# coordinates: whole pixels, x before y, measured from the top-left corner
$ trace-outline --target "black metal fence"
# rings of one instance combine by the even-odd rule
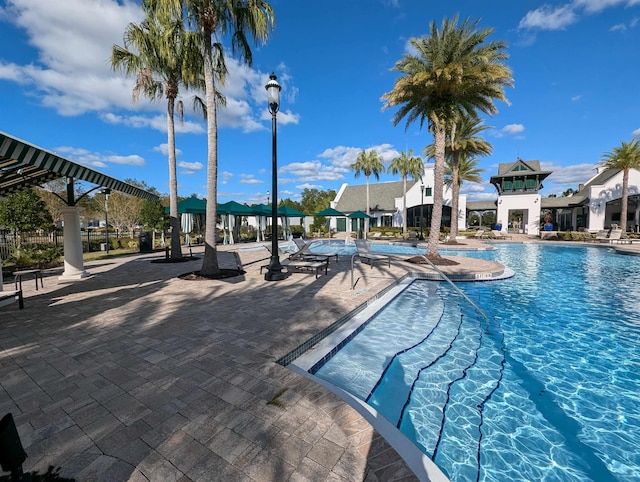
[[[59,230],[49,233],[32,232],[19,234],[13,231],[0,229],[0,259],[8,259],[13,255],[19,245],[41,244],[55,246],[63,246],[64,240],[63,230]],[[81,232],[83,252],[88,252],[105,250],[107,241],[105,232],[93,230],[85,230]],[[120,244],[125,245],[130,241],[134,241],[127,236],[122,238],[119,233],[109,232],[109,240],[111,244],[115,240],[120,240]]]

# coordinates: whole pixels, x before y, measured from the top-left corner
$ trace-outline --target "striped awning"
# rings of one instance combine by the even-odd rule
[[[0,196],[2,196],[39,185],[58,178],[67,177],[88,182],[99,186],[135,196],[146,200],[157,201],[158,196],[63,158],[58,155],[40,148],[2,132],[0,132]]]

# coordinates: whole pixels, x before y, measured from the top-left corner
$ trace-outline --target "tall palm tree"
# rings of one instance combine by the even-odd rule
[[[459,166],[460,158],[463,154],[468,157],[472,156],[489,155],[492,151],[492,146],[483,138],[477,135],[491,126],[481,124],[483,123],[478,117],[462,114],[457,119],[453,127],[451,136],[446,140],[445,149],[445,176],[448,167],[451,171],[451,181],[449,184],[452,190],[452,217],[450,231],[450,243],[455,245],[458,229],[458,224],[459,200],[461,181],[459,178]],[[435,154],[435,144],[431,144],[426,147],[424,152],[426,156],[433,158]]]
[[[366,181],[366,214],[370,215],[370,202],[369,179],[372,174],[378,181],[381,173],[385,171],[385,169],[380,156],[375,150],[369,150],[368,152],[363,149],[357,156],[356,162],[350,165],[350,169],[354,171],[354,176],[357,178],[361,173],[365,175]],[[366,239],[369,228],[369,217],[365,221],[365,231],[364,235]]]
[[[393,118],[394,126],[406,117],[406,128],[417,119],[421,127],[427,122],[429,130],[434,136],[435,155],[434,174],[434,205],[426,255],[436,261],[439,257],[438,250],[439,234],[442,215],[445,145],[447,132],[455,135],[454,122],[461,113],[473,114],[479,111],[491,115],[497,112],[493,99],[506,101],[504,87],[512,85],[511,70],[502,62],[508,58],[503,41],[487,42],[487,38],[495,29],[476,30],[478,20],[471,22],[467,19],[458,27],[458,15],[451,20],[444,19],[439,30],[435,22],[430,22],[430,36],[412,38],[410,42],[416,54],[404,54],[392,69],[402,74],[395,82],[393,90],[383,95],[381,100],[385,103],[385,108],[399,107]]]
[[[610,152],[603,154],[601,162],[601,166],[607,169],[620,170],[623,172],[623,178],[621,202],[621,213],[620,226],[622,230],[622,237],[626,237],[626,229],[628,206],[628,193],[629,173],[630,169],[640,170],[640,141],[636,140],[632,140],[631,142],[627,143],[623,141],[619,147],[616,147]]]
[[[220,272],[217,258],[216,237],[218,155],[217,104],[217,92],[216,85],[222,85],[227,71],[224,58],[225,49],[221,39],[230,39],[232,54],[237,54],[244,63],[250,66],[252,62],[252,54],[249,42],[249,38],[262,43],[266,41],[275,23],[273,8],[266,0],[145,0],[157,8],[170,9],[178,11],[186,10],[191,25],[199,32],[204,59],[204,71],[207,113],[207,198],[205,240],[205,250],[200,274],[204,276],[217,276]]]
[[[408,153],[404,152],[401,152],[399,157],[394,158],[389,166],[388,171],[395,175],[399,174],[402,176],[403,184],[403,234],[406,238],[407,230],[407,205],[406,201],[407,183],[407,177],[410,176],[415,180],[421,178],[424,172],[424,165],[421,158],[414,155],[414,151],[411,149]]]
[[[174,117],[177,103],[178,115],[182,122],[184,115],[183,101],[179,99],[179,87],[200,89],[204,87],[202,72],[202,58],[198,35],[185,30],[182,17],[178,15],[169,15],[165,12],[156,12],[143,2],[143,8],[148,16],[139,24],[129,23],[124,34],[124,46],[113,45],[111,63],[114,70],[121,70],[128,75],[137,76],[132,96],[134,103],[143,95],[153,100],[159,100],[164,96],[167,100],[167,124],[170,200],[171,254],[172,259],[182,258],[180,238],[180,221],[178,217],[176,150]],[[197,95],[194,99],[194,106],[205,112],[205,106]]]

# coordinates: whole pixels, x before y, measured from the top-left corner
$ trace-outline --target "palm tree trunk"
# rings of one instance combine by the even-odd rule
[[[431,220],[429,237],[428,238],[426,255],[429,257],[439,257],[438,249],[440,229],[442,215],[444,172],[445,142],[445,129],[437,125],[434,126],[435,136],[434,145],[435,149],[434,176],[434,184],[433,189],[434,201]]]
[[[406,200],[407,188],[406,189],[407,182],[407,178],[405,174],[403,177],[403,237],[406,238],[407,232],[407,211]]]
[[[451,216],[450,237],[450,241],[455,243],[458,232],[458,222],[459,200],[460,189],[459,174],[459,168],[458,155],[454,154],[452,165],[452,201]]]
[[[170,214],[171,239],[170,242],[172,259],[178,259],[182,258],[180,235],[180,219],[178,218],[177,193],[177,172],[175,146],[175,137],[174,114],[175,98],[169,96],[168,100],[167,119],[168,141],[169,180]]]
[[[220,270],[217,257],[216,238],[217,208],[217,121],[213,61],[211,39],[212,31],[203,27],[202,31],[204,50],[204,65],[205,87],[207,110],[207,137],[208,141],[207,158],[207,199],[205,229],[205,250],[200,274],[204,276],[213,276],[219,274]]]
[[[367,216],[369,216],[370,210],[370,203],[369,182],[369,175],[367,175],[366,178],[366,212]],[[364,224],[365,226],[364,239],[367,239],[367,234],[369,230],[369,218],[367,217]]]
[[[620,237],[626,238],[627,211],[628,213],[628,194],[629,172],[629,168],[623,170],[623,179],[621,199],[621,213],[620,226],[622,230],[622,236]]]

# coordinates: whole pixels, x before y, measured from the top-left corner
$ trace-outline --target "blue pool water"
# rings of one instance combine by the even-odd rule
[[[312,369],[315,374],[366,401],[404,433],[454,481],[640,481],[640,257],[615,254],[609,249],[592,247],[565,247],[534,244],[501,244],[492,251],[468,251],[464,255],[495,260],[517,272],[513,278],[501,281],[457,284],[490,318],[489,324],[445,283],[415,281],[366,324],[364,328],[327,362]]]

